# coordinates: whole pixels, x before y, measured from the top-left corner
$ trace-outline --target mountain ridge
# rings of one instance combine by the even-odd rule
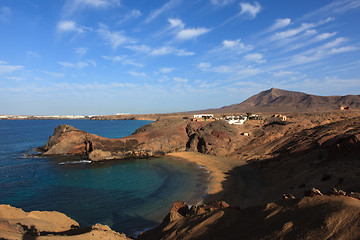
[[[220,108],[203,110],[201,112],[225,113],[236,112],[316,112],[337,110],[344,106],[354,109],[360,109],[360,95],[330,96],[321,96],[304,93],[303,92],[291,91],[275,88],[270,88],[272,89],[265,90],[257,94],[252,96],[240,103],[224,106]]]

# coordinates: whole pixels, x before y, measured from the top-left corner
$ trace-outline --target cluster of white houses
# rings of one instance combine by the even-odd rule
[[[260,118],[259,115],[255,114],[247,115],[243,114],[239,115],[235,116],[237,115],[226,116],[226,115],[221,118],[215,118],[213,114],[195,114],[192,120],[195,121],[207,121],[224,120],[230,124],[244,124],[248,119],[258,119]]]

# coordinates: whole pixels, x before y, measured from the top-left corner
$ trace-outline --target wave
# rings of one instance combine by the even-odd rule
[[[80,160],[78,161],[72,161],[62,162],[58,163],[61,165],[68,164],[87,164],[93,162],[90,160]]]

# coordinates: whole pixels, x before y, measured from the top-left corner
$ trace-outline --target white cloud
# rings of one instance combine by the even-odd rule
[[[211,2],[213,5],[220,6],[225,6],[230,4],[234,2],[236,0],[211,0]]]
[[[111,6],[113,7],[120,6],[120,0],[67,0],[64,7],[64,13],[65,17],[72,15],[75,11],[84,9],[85,8],[105,9]]]
[[[207,62],[202,62],[198,64],[197,67],[202,70],[204,71],[208,70],[211,66],[211,64]]]
[[[5,22],[7,22],[11,16],[12,14],[12,12],[10,8],[5,6],[2,6],[0,9],[0,21]]]
[[[249,61],[253,61],[259,63],[263,63],[267,61],[263,59],[263,55],[259,53],[253,53],[245,55],[245,57],[244,58]]]
[[[315,24],[310,23],[310,24],[307,23],[303,23],[300,27],[291,29],[284,31],[275,33],[270,39],[273,41],[278,40],[283,40],[284,38],[288,38],[296,35],[302,32],[312,28],[315,27]]]
[[[110,44],[113,49],[116,49],[121,45],[129,43],[133,43],[136,41],[132,39],[126,36],[125,36],[123,32],[113,32],[109,31],[108,27],[104,24],[100,24],[100,28],[97,31],[100,37]]]
[[[30,51],[30,50],[26,52],[27,57],[32,58],[41,58],[40,54],[39,53],[35,51]]]
[[[65,76],[63,73],[53,72],[43,71],[43,73],[44,73],[51,76],[55,78],[61,78]]]
[[[256,17],[256,16],[261,10],[261,6],[258,2],[254,2],[254,4],[249,3],[245,2],[242,2],[240,3],[241,9],[240,15],[249,15],[252,19]]]
[[[59,61],[58,64],[64,67],[69,67],[74,68],[75,66],[75,64],[70,62]]]
[[[58,64],[64,67],[75,68],[81,69],[86,67],[90,67],[91,65],[95,67],[97,66],[96,62],[92,60],[89,60],[85,61],[79,61],[75,63],[63,61],[58,61]]]
[[[252,50],[253,48],[253,47],[249,45],[245,45],[245,44],[241,42],[241,39],[237,39],[235,40],[223,40],[222,45],[222,47],[220,47],[220,50],[225,50],[229,51],[229,50],[235,53],[240,53]]]
[[[5,74],[12,73],[12,72],[20,70],[24,68],[24,66],[16,65],[10,65],[8,64],[4,61],[0,61],[0,75]]]
[[[211,30],[203,27],[200,28],[196,28],[186,29],[181,30],[177,35],[177,39],[183,40],[187,40],[197,38],[197,37],[206,33],[210,31]]]
[[[79,55],[81,57],[83,57],[87,53],[89,49],[84,47],[80,47],[78,48],[74,48],[75,53]]]
[[[176,34],[176,38],[180,40],[188,40],[193,39],[210,31],[211,30],[203,27],[197,28],[185,28],[185,24],[183,23],[181,19],[176,19],[170,18],[172,19],[168,19],[168,21],[170,24],[170,29],[172,29],[176,28],[178,31]]]
[[[316,41],[321,41],[332,37],[336,35],[337,33],[338,32],[335,32],[331,33],[325,33],[317,35],[315,38]]]
[[[145,23],[149,23],[165,12],[166,12],[174,8],[181,3],[181,0],[169,0],[169,1],[162,6],[162,7],[155,10],[151,12],[147,18],[146,17]]]
[[[281,71],[275,72],[274,71],[273,76],[279,78],[292,75],[294,74],[293,72],[280,70]]]
[[[135,77],[146,77],[147,76],[146,73],[142,72],[141,72],[130,71],[127,73]]]
[[[57,30],[61,32],[70,32],[75,31],[73,32],[83,33],[87,28],[81,26],[77,26],[76,22],[68,20],[65,20],[58,22],[57,26]]]
[[[296,55],[291,58],[291,64],[296,65],[300,64],[304,64],[320,60],[325,58],[331,55],[336,54],[342,53],[346,52],[359,50],[359,48],[354,46],[345,46],[337,47],[341,44],[347,41],[347,39],[340,37],[330,42],[328,42],[320,46],[306,51],[302,53]]]
[[[123,56],[112,56],[114,57],[108,56],[103,56],[104,59],[109,60],[116,62],[119,62],[125,65],[132,65],[138,67],[143,67],[143,64],[141,64],[133,60],[129,59],[126,55],[121,55]]]
[[[168,21],[170,24],[170,28],[179,27],[182,29],[186,26],[185,25],[182,21],[181,19],[168,19]]]
[[[143,44],[141,45],[129,45],[125,47],[133,51],[138,52],[148,53],[151,52],[151,48],[148,46]]]
[[[149,55],[156,56],[160,56],[172,54],[178,56],[191,56],[195,54],[196,53],[186,51],[182,49],[177,49],[173,47],[169,46],[163,46],[158,48],[154,48],[152,49],[151,47],[144,45],[130,45],[125,47],[133,51],[145,53]]]
[[[275,23],[270,27],[268,31],[274,31],[278,29],[283,28],[287,26],[291,23],[291,19],[289,18],[286,18],[282,19],[276,19]]]
[[[161,68],[158,70],[162,73],[166,73],[164,74],[169,73],[175,70],[173,69],[175,68],[164,67],[165,68]]]
[[[121,24],[130,20],[141,17],[142,15],[141,11],[137,10],[138,9],[134,9],[132,10],[123,16],[118,22],[118,24]]]
[[[166,46],[161,47],[156,49],[154,49],[149,53],[152,55],[157,56],[162,55],[166,55],[170,54],[174,52],[174,49],[172,47]]]
[[[182,49],[175,49],[175,55],[180,56],[192,56],[196,54],[193,52],[186,51]]]
[[[186,78],[174,77],[173,80],[174,82],[183,83],[187,83],[188,81],[188,79]]]
[[[339,14],[343,14],[349,11],[355,10],[360,7],[360,1],[356,0],[336,0],[338,1],[333,1],[327,5],[323,7],[304,16],[303,19],[307,19],[320,16],[331,16]]]

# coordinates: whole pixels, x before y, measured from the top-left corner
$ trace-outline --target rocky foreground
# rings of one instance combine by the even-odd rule
[[[196,206],[190,206],[183,202],[175,202],[169,213],[157,228],[142,233],[135,239],[140,240],[211,239],[299,239],[360,239],[360,193],[347,193],[341,190],[333,189],[325,196],[317,189],[313,188],[305,192],[305,197],[297,199],[292,194],[284,194],[283,200],[262,205],[243,209],[231,206],[223,201],[213,202]],[[4,205],[0,205],[0,239],[37,239],[41,240],[64,239],[76,239],[83,240],[88,239],[131,240],[124,235],[114,232],[107,226],[99,224],[85,228],[80,228],[77,222],[58,212],[43,212],[35,211],[27,213],[19,209]]]
[[[360,113],[355,111],[338,111],[330,113],[287,114],[287,121],[269,116],[261,120],[252,120],[243,125],[230,125],[223,121],[207,122],[193,122],[187,119],[178,118],[162,119],[140,128],[133,135],[119,139],[108,139],[76,129],[67,125],[59,125],[45,146],[41,147],[42,154],[51,156],[76,155],[95,161],[141,157],[149,157],[171,153],[187,157],[211,170],[214,188],[210,187],[209,195],[204,201],[205,205],[189,209],[186,205],[177,203],[159,227],[139,235],[139,239],[302,239],[360,239],[360,203],[355,194],[332,194],[328,196],[302,197],[305,190],[314,187],[324,192],[334,187],[342,189],[346,192],[360,192]],[[26,228],[1,217],[1,233],[8,228],[18,229],[18,236],[26,232]],[[290,200],[277,201],[285,192]],[[23,224],[29,229],[34,219]],[[211,205],[210,201],[225,201]],[[96,230],[89,227],[86,234]],[[39,240],[47,237],[40,234]],[[37,228],[41,232],[50,231]],[[94,227],[101,232],[102,227]],[[105,231],[113,234],[109,228]]]

